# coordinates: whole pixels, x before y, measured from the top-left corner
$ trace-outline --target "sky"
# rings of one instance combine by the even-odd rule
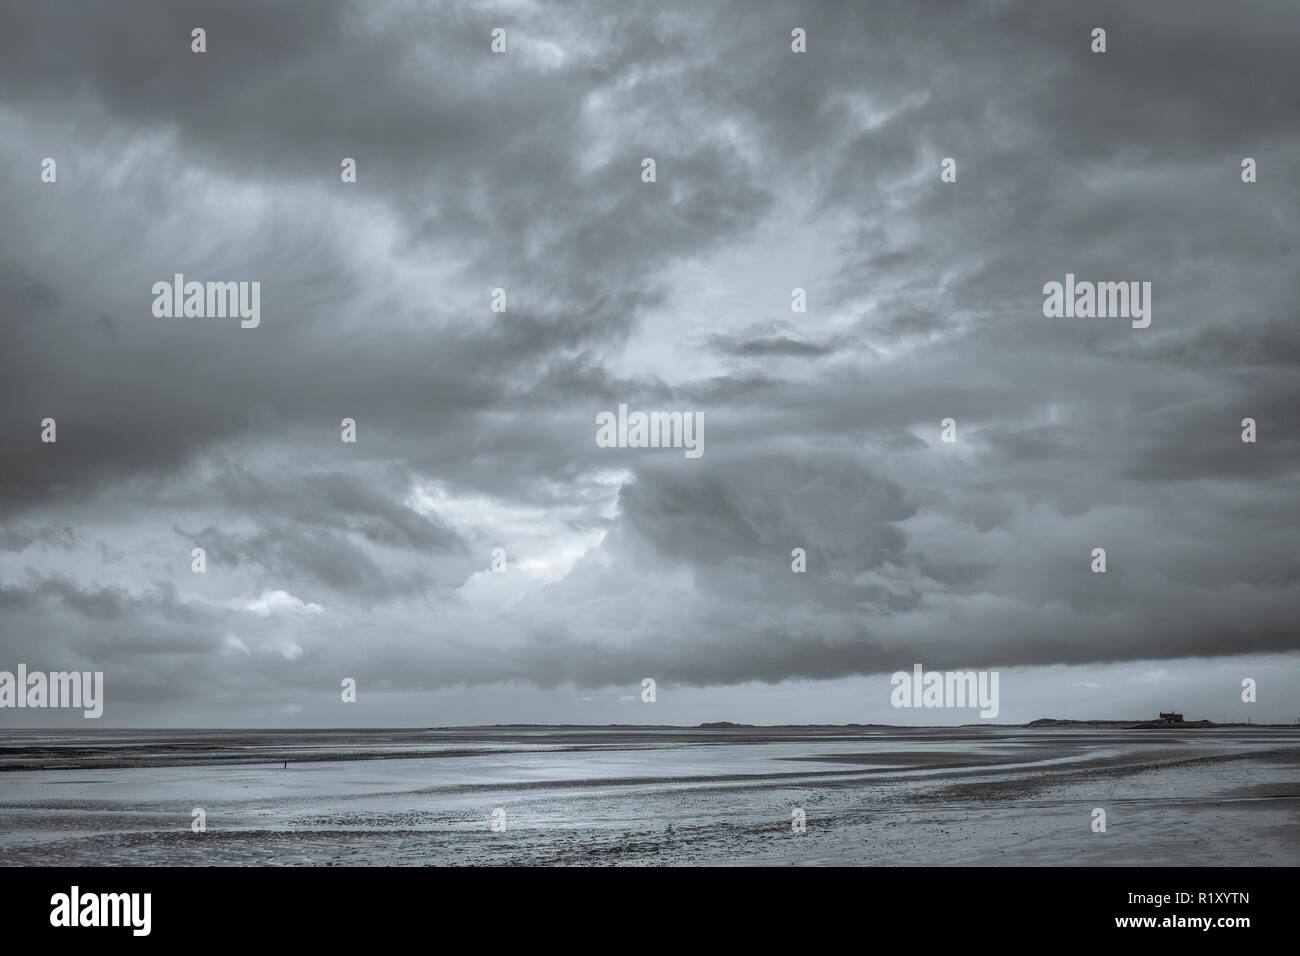
[[[1134,718],[1173,708],[1192,718],[1290,723],[1300,717],[1300,497],[1300,248],[1300,21],[1291,2],[598,3],[54,2],[6,5],[0,50],[0,669],[103,671],[105,726],[425,726],[509,723],[976,723],[975,710],[892,707],[893,671],[998,671],[1002,723],[1046,717]],[[1045,317],[1043,286],[1077,279],[1151,282],[1151,320]],[[619,406],[698,415],[705,451],[598,446],[596,416]],[[261,322],[154,315],[154,282],[259,281]],[[84,725],[79,710],[0,710],[0,726]],[[1242,182],[1242,158],[1256,160],[1257,182]]]

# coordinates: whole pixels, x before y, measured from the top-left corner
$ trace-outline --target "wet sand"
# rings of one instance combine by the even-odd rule
[[[1300,865],[1300,730],[1253,729],[1146,730],[1029,728],[533,728],[397,731],[186,731],[6,732],[0,736],[0,863],[7,865],[459,865],[463,864],[740,865]],[[205,810],[207,833],[191,832],[192,809]],[[1093,808],[1106,811],[1106,833],[1092,832]],[[806,833],[792,832],[792,809],[806,812]],[[492,812],[505,810],[505,830],[492,831]]]

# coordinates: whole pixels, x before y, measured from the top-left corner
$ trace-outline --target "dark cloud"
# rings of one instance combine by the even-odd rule
[[[837,345],[827,342],[811,342],[800,339],[797,329],[785,321],[760,324],[734,335],[715,334],[710,337],[711,346],[720,353],[741,358],[762,358],[770,356],[782,356],[815,358],[833,353]]]
[[[154,2],[17,5],[0,33],[0,409],[0,626],[6,652],[35,665],[94,660],[118,670],[115,693],[138,703],[275,699],[278,686],[331,693],[344,673],[393,691],[492,683],[633,687],[647,673],[688,685],[837,678],[926,662],[1010,667],[1295,652],[1300,561],[1294,553],[1298,328],[1299,22],[1289,4],[1016,2],[629,6]],[[194,280],[261,280],[262,325],[152,317],[150,286],[179,272]],[[1082,279],[1152,281],[1153,324],[1043,318],[1041,288],[1070,272]],[[595,446],[595,416],[618,406],[703,413],[705,454]],[[510,53],[488,52],[491,27],[508,28]],[[58,184],[38,181],[42,157],[58,159]],[[808,54],[790,53],[792,27],[808,29]],[[1241,157],[1258,159],[1259,182],[1240,182]],[[1108,29],[1108,53],[1089,52],[1092,27]],[[358,183],[339,182],[342,157],[358,159]],[[788,312],[793,287],[808,289],[808,312]],[[1109,551],[1107,575],[1087,569],[1097,546]],[[938,182],[943,157],[957,159],[957,183]],[[1258,420],[1259,442],[1239,441],[1243,417]],[[808,574],[791,574],[791,549],[807,550]],[[58,443],[39,442],[43,418],[58,420]],[[190,52],[192,27],[207,29],[207,54]],[[341,419],[356,419],[358,442],[340,442]],[[191,571],[191,548],[207,550],[208,572]],[[657,159],[657,183],[640,181],[645,156]],[[959,441],[938,440],[950,416]],[[508,573],[488,570],[501,547]],[[509,310],[488,308],[499,286]]]

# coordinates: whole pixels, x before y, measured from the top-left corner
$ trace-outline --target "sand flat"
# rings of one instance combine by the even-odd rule
[[[1120,730],[975,727],[909,728],[492,728],[427,731],[184,731],[10,732],[0,736],[0,864],[345,865],[537,864],[876,865],[1300,865],[1300,731],[1281,729]],[[798,806],[806,813],[807,833],[792,833],[790,811]],[[207,812],[207,833],[191,833],[191,809]],[[1094,807],[1107,810],[1106,833],[1090,829]],[[491,831],[491,812],[505,809],[506,831]]]

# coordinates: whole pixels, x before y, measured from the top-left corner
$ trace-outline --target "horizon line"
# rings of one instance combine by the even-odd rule
[[[1142,724],[1165,725],[1172,727],[1207,724],[1218,727],[1237,727],[1288,728],[1300,724],[1300,717],[1294,723],[1218,722],[1203,718],[1178,722],[1169,722],[1148,718],[1036,718],[1031,722],[1015,723],[984,722],[936,725],[904,725],[881,723],[842,723],[749,724],[726,721],[712,721],[695,724],[628,724],[512,723],[459,725],[355,726],[315,726],[311,727],[273,726],[156,726],[88,727],[69,726],[49,727],[0,727],[0,734],[9,731],[73,731],[92,730],[115,731],[265,731],[273,732],[408,731],[489,730],[515,728],[712,730],[721,729],[789,729],[822,728],[841,729],[875,727],[894,729],[953,729],[987,727],[1010,728],[1029,728],[1040,721],[1061,724]]]

